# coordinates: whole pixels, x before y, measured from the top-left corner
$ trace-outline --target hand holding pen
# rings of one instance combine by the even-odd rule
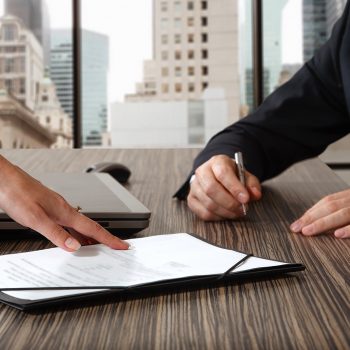
[[[246,187],[245,169],[244,167],[243,156],[241,152],[236,152],[235,155],[235,160],[237,168],[239,179],[243,186]],[[242,210],[244,215],[248,214],[247,213],[247,207],[245,203],[242,203]]]
[[[243,176],[241,179],[239,173],[239,168],[235,160],[226,155],[215,155],[196,169],[194,178],[190,186],[190,190],[187,199],[188,205],[193,212],[202,219],[206,221],[213,221],[229,219],[235,219],[246,214],[246,203],[257,200],[261,198],[261,188],[259,180],[253,175],[244,169],[243,160],[241,169]]]

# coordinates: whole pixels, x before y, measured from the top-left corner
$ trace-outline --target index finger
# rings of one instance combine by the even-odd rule
[[[113,235],[96,222],[82,214],[72,209],[71,219],[68,226],[71,227],[78,232],[99,242],[108,246],[113,249],[127,250],[129,248],[129,244],[126,242]]]
[[[220,182],[223,186],[229,192],[241,203],[246,203],[249,199],[249,195],[247,190],[243,184],[239,180],[236,172],[237,168],[235,163],[232,159],[231,162],[226,162],[214,163],[212,166],[212,170],[216,179]]]

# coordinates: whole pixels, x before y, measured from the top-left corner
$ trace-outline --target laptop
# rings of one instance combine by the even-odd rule
[[[79,206],[83,214],[96,221],[102,226],[114,234],[132,234],[148,227],[151,214],[149,210],[118,182],[108,174],[104,173],[39,173],[31,172],[30,174],[46,186],[63,196],[69,204],[75,207]],[[28,237],[28,228],[22,226],[11,219],[4,211],[0,210],[0,237],[18,237],[22,230],[23,237]]]

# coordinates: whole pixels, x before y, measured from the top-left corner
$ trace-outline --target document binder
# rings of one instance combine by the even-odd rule
[[[0,256],[0,301],[6,304],[21,310],[26,310],[78,302],[117,295],[128,296],[167,292],[186,288],[210,287],[257,278],[267,278],[304,270],[305,266],[298,263],[288,263],[255,257],[251,254],[242,253],[214,245],[193,234],[182,233],[139,238],[128,240],[131,244],[136,246],[135,251],[113,251],[104,246],[98,245],[92,248],[82,247],[88,252],[95,248],[95,256],[74,256],[57,248],[40,251]],[[36,270],[31,271],[32,261],[39,261],[41,271],[42,259],[56,255],[64,257],[60,260],[53,258],[52,273],[59,281],[64,280],[60,283],[43,280],[39,282],[39,275],[35,275],[34,282],[30,282],[30,273],[36,274]],[[90,277],[85,280],[65,280],[59,276],[59,271],[68,271],[68,276],[73,276],[77,266],[82,268],[82,274],[91,268],[95,273],[101,269],[101,275],[107,270],[115,267],[109,263],[115,261],[116,271],[102,276],[98,285],[92,285]],[[16,267],[26,271],[27,282],[18,277],[16,282]],[[11,272],[8,266],[14,266],[14,277],[7,278]],[[153,261],[147,261],[149,256],[153,253]],[[50,266],[43,272],[46,274],[51,271]],[[125,276],[121,271],[124,265],[126,269]],[[227,265],[232,255],[233,264]],[[117,267],[122,278],[118,279]],[[146,264],[143,270],[142,261]],[[135,271],[135,265],[140,269]],[[219,272],[223,266],[227,267]]]

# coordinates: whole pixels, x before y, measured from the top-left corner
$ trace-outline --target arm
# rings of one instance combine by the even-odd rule
[[[108,232],[98,224],[80,213],[72,207],[58,194],[49,189],[20,169],[12,164],[4,158],[0,156],[0,207],[13,219],[22,225],[30,228],[38,232],[47,238],[56,245],[70,252],[78,250],[81,244],[88,244],[92,242],[100,242],[109,246],[115,249],[128,249],[128,244],[122,241]]]

